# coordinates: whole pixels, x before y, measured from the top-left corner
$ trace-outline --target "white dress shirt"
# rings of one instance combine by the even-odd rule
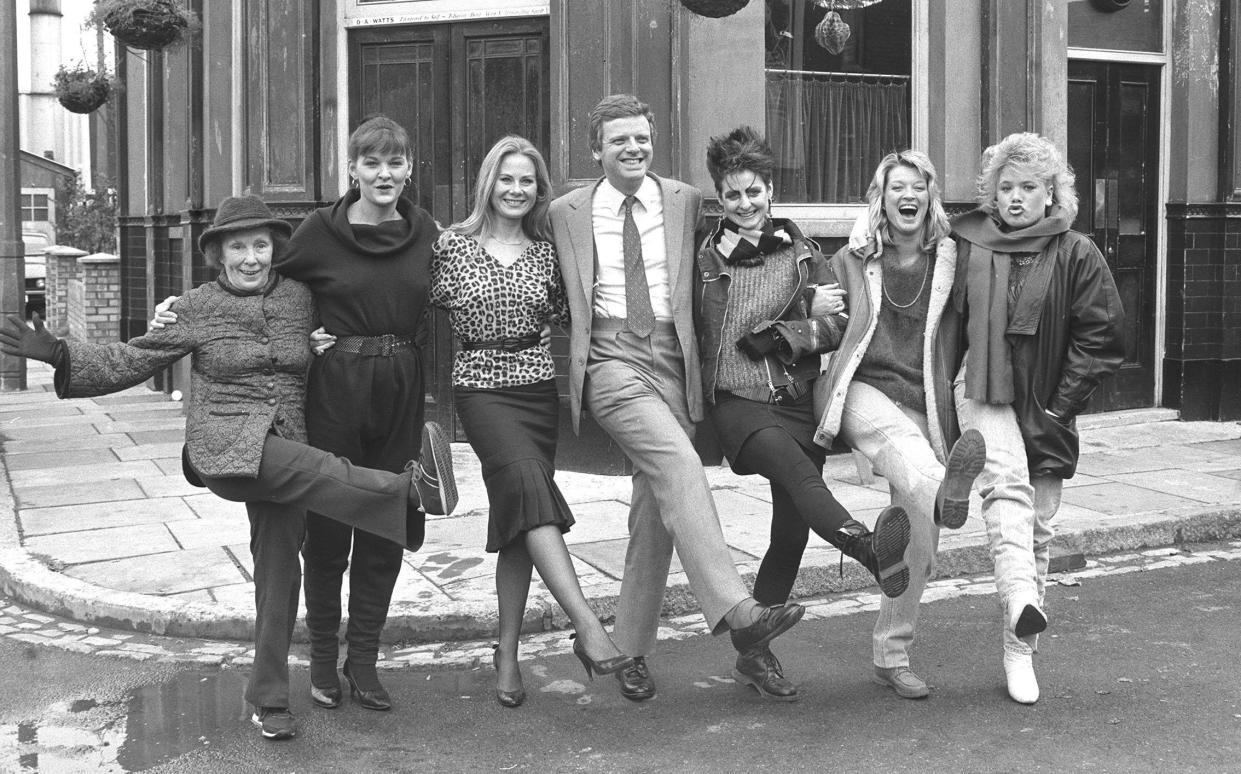
[[[594,190],[592,210],[596,265],[593,304],[593,316],[609,318],[625,318],[627,314],[625,287],[623,233],[625,196],[605,179]],[[632,213],[641,238],[642,251],[652,308],[656,319],[671,320],[672,313],[665,241],[662,195],[658,182],[648,176],[637,191]]]

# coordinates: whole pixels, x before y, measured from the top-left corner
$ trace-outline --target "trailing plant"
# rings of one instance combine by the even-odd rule
[[[113,80],[106,71],[99,71],[83,64],[61,65],[54,77],[53,84],[54,93],[60,103],[69,111],[82,114],[90,113],[102,106],[108,99],[114,88]]]
[[[182,43],[199,30],[201,25],[197,15],[184,4],[184,0],[95,0],[94,7],[87,21],[91,25],[103,27],[119,41],[130,47],[145,50],[160,50]]]

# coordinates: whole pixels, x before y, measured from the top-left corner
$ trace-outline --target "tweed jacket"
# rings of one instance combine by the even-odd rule
[[[878,323],[882,289],[882,262],[870,246],[856,251],[844,247],[831,258],[833,270],[847,293],[849,322],[838,350],[832,354],[823,376],[815,383],[815,411],[821,417],[814,441],[829,448],[839,432],[848,387],[867,350]],[[954,282],[957,260],[956,246],[952,238],[944,238],[937,244],[935,265],[931,282],[931,293],[923,342],[923,382],[931,447],[941,463],[960,434],[951,383],[960,367],[960,316],[949,301]]]
[[[592,202],[600,178],[595,184],[576,189],[552,201],[549,212],[553,236],[570,310],[569,354],[570,413],[574,431],[578,433],[587,360],[590,350],[596,265]],[[685,386],[689,415],[695,423],[704,417],[700,362],[693,323],[693,305],[695,234],[700,215],[702,196],[697,188],[680,181],[652,176],[662,192],[665,244],[674,326],[685,364]]]
[[[178,323],[130,340],[103,345],[65,339],[68,361],[56,369],[55,386],[60,398],[95,397],[135,386],[187,354],[192,354],[191,391],[186,423],[186,455],[196,472],[209,477],[257,477],[265,439],[269,431],[293,441],[306,442],[304,407],[307,369],[312,358],[308,335],[316,326],[315,306],[309,290],[302,283],[277,276],[275,284],[264,294],[236,295],[214,280],[185,293],[174,305]]]

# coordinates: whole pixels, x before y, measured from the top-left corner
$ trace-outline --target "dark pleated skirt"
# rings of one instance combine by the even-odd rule
[[[825,451],[814,443],[814,434],[818,424],[813,409],[813,390],[794,402],[778,404],[762,403],[737,396],[727,392],[717,391],[715,395],[715,404],[709,408],[709,415],[723,451],[735,473],[745,475],[754,473],[737,462],[738,454],[745,443],[755,432],[764,428],[775,427],[785,430],[808,454],[821,456]]]
[[[480,460],[490,506],[487,552],[496,552],[530,529],[553,524],[566,533],[574,523],[571,511],[554,480],[554,461],[558,439],[559,403],[554,379],[535,384],[501,389],[457,390],[455,396],[457,411],[468,440]]]

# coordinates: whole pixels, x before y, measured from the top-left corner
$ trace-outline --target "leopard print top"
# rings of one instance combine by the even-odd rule
[[[486,341],[525,336],[540,330],[545,321],[564,328],[568,322],[568,309],[561,274],[551,242],[535,241],[510,267],[505,267],[483,249],[475,238],[446,230],[435,243],[433,253],[430,301],[448,311],[453,332],[462,341]],[[537,345],[517,352],[492,349],[460,350],[455,357],[451,378],[454,386],[459,388],[490,389],[527,385],[555,377],[555,366],[548,347]]]

